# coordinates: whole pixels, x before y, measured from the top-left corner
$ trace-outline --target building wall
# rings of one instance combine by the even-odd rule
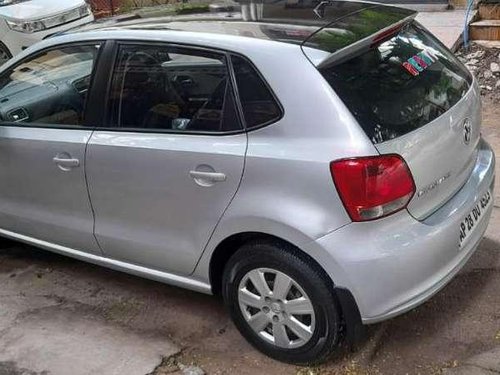
[[[120,8],[122,4],[122,0],[89,0],[96,17],[108,16],[115,13]]]

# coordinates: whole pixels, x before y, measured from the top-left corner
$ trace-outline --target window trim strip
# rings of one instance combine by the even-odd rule
[[[170,47],[174,48],[195,50],[218,54],[223,56],[230,76],[230,68],[228,60],[228,54],[226,51],[185,44],[173,43],[158,41],[132,40],[121,40],[114,40],[114,51],[110,74],[108,76],[105,111],[103,115],[103,122],[106,126],[98,127],[98,130],[137,133],[160,134],[196,135],[214,136],[235,135],[247,132],[241,118],[238,118],[241,128],[236,130],[215,132],[213,131],[191,131],[168,129],[154,129],[122,127],[111,123],[111,114],[109,108],[109,100],[112,84],[120,47],[124,45],[129,45],[133,46],[138,45],[160,46],[166,48]],[[232,87],[233,95],[236,89]]]

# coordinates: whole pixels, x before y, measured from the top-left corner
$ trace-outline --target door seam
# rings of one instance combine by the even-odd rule
[[[91,197],[89,183],[87,173],[87,154],[89,145],[92,138],[96,130],[94,129],[90,135],[88,140],[85,146],[84,155],[84,176],[86,185],[87,195],[89,202],[92,214],[93,220],[92,230],[92,234],[100,251],[101,251],[101,255],[104,256],[105,255],[103,250],[98,240],[95,232],[96,226],[96,216],[94,208]]]
[[[192,271],[188,276],[192,276],[196,271],[212,239],[212,238],[216,231],[219,225],[235,198],[243,182],[246,167],[247,159],[247,155],[249,144],[248,137],[248,133],[245,133],[246,142],[245,149],[243,157],[243,162],[242,169],[239,182],[232,197],[231,198],[220,216],[205,245]]]

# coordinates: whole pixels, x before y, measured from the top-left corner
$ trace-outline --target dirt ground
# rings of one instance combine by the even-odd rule
[[[37,298],[51,300],[51,310],[69,309],[74,316],[85,314],[134,332],[152,334],[172,341],[183,349],[176,358],[168,360],[154,371],[155,375],[172,373],[171,361],[199,365],[207,374],[290,374],[294,375],[337,374],[439,374],[442,368],[456,366],[465,358],[500,345],[500,204],[496,203],[491,223],[479,249],[465,268],[451,283],[430,301],[413,311],[392,320],[369,327],[367,340],[354,352],[344,349],[321,368],[302,368],[279,363],[268,358],[251,348],[236,330],[218,299],[91,265],[15,243],[4,244],[0,251],[0,284],[8,286],[15,297],[21,300]],[[500,156],[500,105],[496,96],[485,93],[483,134]],[[0,375],[11,375],[12,373],[0,366]],[[499,202],[500,189],[496,188],[496,202]]]

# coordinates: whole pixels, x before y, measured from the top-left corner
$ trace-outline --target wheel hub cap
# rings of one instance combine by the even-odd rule
[[[282,310],[280,304],[278,303],[272,303],[271,306],[271,310],[275,313],[281,313]]]
[[[284,273],[270,268],[259,268],[248,272],[241,280],[238,291],[238,300],[241,311],[250,328],[264,340],[281,348],[291,349],[300,347],[306,344],[313,335],[315,327],[315,313],[311,300],[302,287],[293,279]]]
[[[6,62],[9,60],[9,55],[3,50],[1,46],[0,47],[0,66],[1,66]]]

